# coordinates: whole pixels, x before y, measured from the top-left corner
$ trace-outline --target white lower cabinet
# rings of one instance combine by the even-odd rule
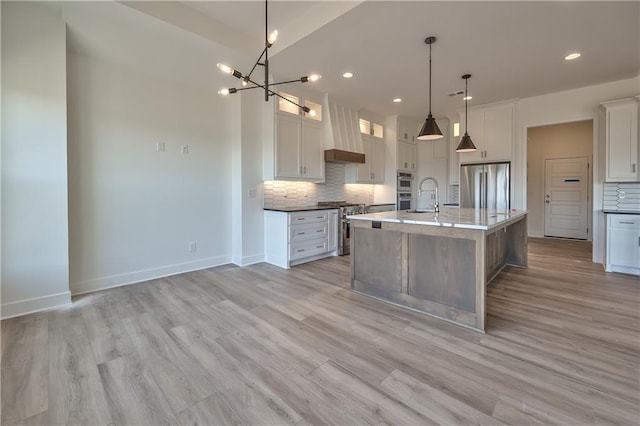
[[[329,211],[329,221],[328,246],[328,250],[332,252],[338,250],[339,216],[340,218],[339,211],[334,209]]]
[[[606,271],[640,275],[640,215],[608,214],[607,219],[606,263]]]
[[[265,211],[265,256],[266,262],[287,269],[295,265],[337,254],[338,220],[338,210],[332,209],[330,210],[319,210],[295,212]]]

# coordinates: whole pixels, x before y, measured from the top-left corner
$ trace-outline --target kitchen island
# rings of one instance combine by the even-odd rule
[[[481,331],[485,331],[486,315],[486,286],[506,265],[527,266],[527,227],[525,211],[500,212],[484,209],[445,208],[438,213],[419,213],[407,211],[396,211],[348,216],[351,221],[351,286],[354,291],[435,316]]]

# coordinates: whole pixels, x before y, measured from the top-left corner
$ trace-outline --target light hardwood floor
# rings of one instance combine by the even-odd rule
[[[410,424],[639,424],[640,325],[640,280],[636,277],[604,273],[600,265],[591,264],[589,243],[554,240],[530,240],[529,269],[507,268],[489,285],[488,334],[482,334],[352,293],[348,289],[348,257],[326,259],[286,271],[264,264],[243,268],[225,266],[100,292],[75,299],[71,308],[2,321],[2,424],[324,424],[354,425],[368,423]]]

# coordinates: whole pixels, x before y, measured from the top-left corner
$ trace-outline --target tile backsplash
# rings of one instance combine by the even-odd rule
[[[277,181],[264,181],[264,207],[268,208],[281,207],[304,206],[314,205],[321,201],[344,201],[356,203],[372,204],[374,199],[374,185],[368,184],[345,184],[345,165],[336,163],[325,163],[325,183],[318,184],[307,182]]]
[[[624,183],[608,183],[604,183],[603,204],[603,210],[608,211],[635,211],[640,212],[640,183],[636,182]]]

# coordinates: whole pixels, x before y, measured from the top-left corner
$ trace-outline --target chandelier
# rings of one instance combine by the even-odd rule
[[[270,88],[274,86],[298,82],[303,83],[316,81],[322,77],[316,74],[300,77],[299,79],[269,83],[269,68],[268,51],[276,41],[279,32],[275,30],[269,34],[268,31],[268,0],[265,0],[265,46],[255,63],[248,74],[243,74],[237,70],[224,64],[218,63],[217,67],[223,72],[233,76],[241,80],[241,87],[237,88],[226,88],[219,91],[218,93],[225,96],[230,94],[234,94],[240,91],[261,88],[264,90],[264,98],[267,103],[271,96],[276,96],[288,102],[293,104],[306,113],[310,113],[310,108],[305,106],[300,105],[287,97],[282,96]],[[258,66],[264,67],[264,84],[260,84],[252,79],[252,75]]]

